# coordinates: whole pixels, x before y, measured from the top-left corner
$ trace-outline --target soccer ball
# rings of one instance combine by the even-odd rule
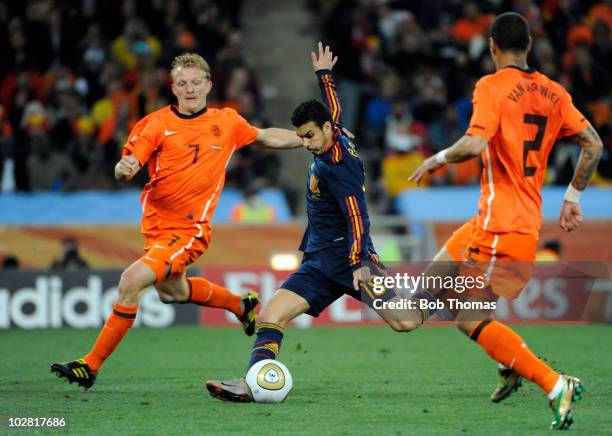
[[[284,364],[276,360],[268,359],[257,362],[249,369],[245,378],[246,383],[250,390],[254,402],[259,403],[280,403],[285,399],[291,390],[293,384],[291,374]]]

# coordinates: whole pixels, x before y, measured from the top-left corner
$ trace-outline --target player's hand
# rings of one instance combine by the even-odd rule
[[[354,290],[359,290],[360,288],[360,283],[363,282],[368,282],[370,278],[370,270],[368,266],[363,266],[354,271],[353,272],[353,284]]]
[[[338,60],[337,56],[334,57],[331,51],[329,46],[325,46],[324,50],[323,45],[319,40],[318,47],[318,56],[313,52],[310,53],[313,68],[315,72],[319,70],[327,69],[331,70]]]
[[[430,173],[444,165],[439,163],[438,163],[434,155],[425,160],[419,167],[407,180],[415,182],[419,185],[422,179],[426,173]]]
[[[137,158],[131,155],[127,155],[122,158],[115,166],[115,179],[123,181],[128,181],[132,179],[140,169],[140,163]]]
[[[567,232],[571,232],[577,229],[583,219],[581,209],[579,203],[564,201],[561,211],[560,218],[560,226],[563,230]]]

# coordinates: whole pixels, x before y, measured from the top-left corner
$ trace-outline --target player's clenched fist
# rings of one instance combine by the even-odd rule
[[[561,212],[560,217],[560,226],[564,231],[569,232],[576,231],[583,219],[581,209],[579,204],[574,202],[564,201]]]
[[[122,181],[128,181],[132,179],[140,169],[140,164],[137,158],[131,155],[127,155],[122,158],[115,166],[115,179]]]

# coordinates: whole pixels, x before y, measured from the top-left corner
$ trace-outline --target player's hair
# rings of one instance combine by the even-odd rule
[[[529,44],[530,32],[528,23],[522,15],[512,12],[507,12],[496,17],[491,27],[490,34],[491,37],[502,51],[508,51],[521,52],[527,50]]]
[[[297,106],[292,114],[291,121],[294,127],[299,127],[311,121],[320,128],[322,128],[325,122],[333,123],[333,118],[328,108],[321,102],[313,99],[304,102]]]
[[[201,56],[197,54],[193,53],[185,53],[175,57],[172,63],[170,75],[174,82],[177,71],[181,68],[197,68],[203,71],[206,78],[210,80],[211,74],[211,70],[209,65],[205,59]]]

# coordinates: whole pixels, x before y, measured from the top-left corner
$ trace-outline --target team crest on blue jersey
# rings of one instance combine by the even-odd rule
[[[320,194],[320,190],[318,185],[319,179],[313,172],[310,176],[309,184],[309,188],[310,192],[314,197],[318,197]]]

